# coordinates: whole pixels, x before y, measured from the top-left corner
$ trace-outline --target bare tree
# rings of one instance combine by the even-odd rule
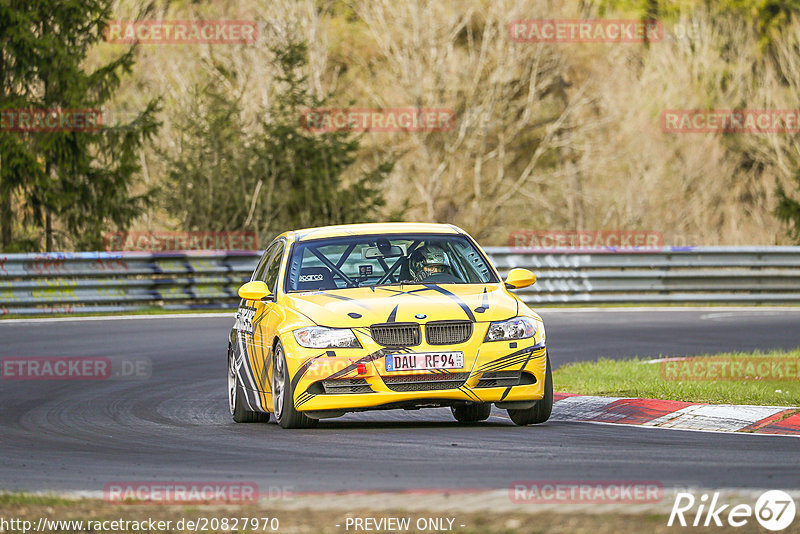
[[[452,108],[457,115],[457,124],[451,132],[409,133],[397,138],[396,150],[403,155],[397,165],[392,189],[400,199],[412,199],[411,218],[458,223],[482,239],[497,235],[499,230],[535,220],[534,211],[548,208],[547,198],[564,185],[554,181],[565,150],[571,145],[580,112],[591,101],[580,87],[570,86],[569,59],[557,46],[514,42],[509,37],[509,24],[517,19],[553,16],[552,6],[545,2],[463,2],[458,10],[445,3],[413,1],[400,4],[387,0],[358,2],[357,13],[367,26],[379,56],[372,61],[383,70],[380,81],[381,92],[364,87],[376,106],[395,107],[405,104],[422,108]]]

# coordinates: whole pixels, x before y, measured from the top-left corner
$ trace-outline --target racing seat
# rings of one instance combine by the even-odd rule
[[[337,287],[332,274],[328,268],[324,267],[309,267],[300,269],[298,281],[298,290],[327,290],[336,289]]]

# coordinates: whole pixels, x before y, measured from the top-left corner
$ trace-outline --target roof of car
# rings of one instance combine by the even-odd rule
[[[463,232],[454,225],[446,224],[422,223],[393,223],[371,223],[329,226],[303,229],[292,232],[296,241],[334,237],[349,235],[418,233],[458,234]]]

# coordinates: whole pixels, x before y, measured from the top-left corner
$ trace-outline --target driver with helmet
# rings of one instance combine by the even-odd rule
[[[419,248],[412,252],[409,264],[409,269],[414,281],[419,282],[424,280],[432,275],[442,273],[446,274],[450,272],[450,261],[444,250],[438,246],[434,245],[427,245]]]

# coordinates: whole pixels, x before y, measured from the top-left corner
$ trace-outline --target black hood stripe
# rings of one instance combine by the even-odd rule
[[[472,311],[462,299],[453,293],[437,285],[429,285],[425,287],[427,287],[442,294],[448,296],[452,300],[458,304],[466,314],[470,321],[476,322],[476,318]]]

